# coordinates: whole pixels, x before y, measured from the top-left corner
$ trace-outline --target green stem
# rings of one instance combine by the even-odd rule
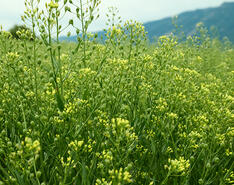
[[[54,83],[53,85],[56,92],[56,99],[58,106],[58,108],[62,111],[64,108],[63,99],[61,97],[59,86],[58,82],[57,81],[57,73],[55,67],[54,60],[54,56],[52,48],[52,42],[51,27],[50,18],[51,14],[50,13],[48,20],[48,29],[49,45],[48,43],[49,47],[49,50],[51,62],[53,71],[54,77],[53,76]],[[63,79],[59,80],[62,81],[62,80]]]
[[[131,59],[132,47],[133,41],[133,37],[132,39],[133,35],[133,31],[131,26],[130,39],[130,47],[128,59],[128,60],[130,64]]]
[[[81,17],[82,30],[82,34],[83,48],[83,63],[85,68],[86,66],[86,42],[85,38],[86,36],[86,32],[87,30],[85,26],[86,26],[84,20],[85,22],[84,17],[83,7],[82,0],[80,0]]]
[[[37,109],[39,108],[38,99],[38,88],[37,73],[37,69],[36,54],[36,41],[35,26],[34,15],[32,15],[31,19],[32,23],[33,39],[33,53],[34,71],[35,89],[36,99]],[[33,1],[31,5],[32,10],[34,10]]]
[[[64,97],[64,93],[63,82],[62,70],[61,55],[61,47],[58,45],[60,44],[59,39],[59,32],[60,34],[59,27],[59,21],[57,16],[56,18],[56,31],[57,29],[56,34],[57,39],[56,37],[58,48],[58,61],[59,71],[60,85],[60,89],[62,101],[63,101]]]
[[[161,185],[167,184],[165,183],[167,182],[169,177],[171,174],[170,169],[167,175],[163,181],[162,181]]]

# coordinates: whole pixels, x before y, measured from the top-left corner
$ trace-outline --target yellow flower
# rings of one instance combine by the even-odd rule
[[[199,56],[197,57],[198,61],[202,61],[202,58]]]
[[[78,143],[77,143],[80,148],[82,145],[83,145],[84,141],[78,141]]]
[[[47,5],[51,8],[53,8],[57,9],[59,5],[57,5],[59,4],[52,1]]]
[[[189,160],[185,160],[184,157],[179,157],[178,161],[177,159],[171,160],[173,159],[168,159],[169,167],[168,165],[164,165],[166,166],[164,167],[169,169],[169,172],[170,170],[172,174],[181,175],[185,175],[185,174],[189,168],[190,166]]]

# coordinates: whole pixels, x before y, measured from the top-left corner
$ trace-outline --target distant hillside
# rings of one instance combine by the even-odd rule
[[[210,8],[197,10],[183,13],[178,15],[177,24],[183,26],[182,30],[187,36],[193,34],[195,31],[196,24],[200,22],[203,22],[208,29],[212,27],[210,26],[215,26],[215,27],[218,31],[219,37],[222,38],[226,35],[233,43],[234,41],[234,3],[225,3],[220,6],[221,7],[214,8]],[[144,24],[145,27],[147,32],[150,39],[154,38],[155,36],[159,36],[167,34],[172,32],[175,28],[173,24],[172,23],[172,18],[166,18],[161,20],[149,22]]]
[[[213,8],[201,9],[193,11],[191,11],[179,14],[176,22],[178,26],[182,26],[182,30],[185,34],[186,36],[191,35],[195,32],[196,24],[200,22],[203,22],[205,26],[209,29],[213,26],[217,29],[219,38],[221,39],[226,36],[230,39],[230,41],[234,42],[234,2],[230,2],[228,3],[224,3],[219,7]],[[175,28],[173,24],[172,23],[172,19],[173,18],[169,17],[167,18],[155,21],[145,23],[144,25],[147,32],[148,32],[148,36],[151,41],[156,37],[167,34],[172,33]],[[77,41],[76,40],[76,36],[71,36],[70,38],[62,37],[61,36],[61,40]],[[104,35],[103,31],[99,32],[98,31],[98,35]]]

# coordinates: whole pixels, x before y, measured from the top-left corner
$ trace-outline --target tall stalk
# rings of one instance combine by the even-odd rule
[[[64,108],[64,100],[63,95],[61,92],[63,88],[62,85],[63,84],[62,80],[62,76],[60,56],[60,50],[58,47],[58,65],[57,63],[59,70],[58,68],[59,74],[57,75],[57,73],[58,73],[56,68],[55,63],[57,62],[56,59],[55,51],[53,51],[52,45],[53,47],[52,38],[52,28],[53,26],[51,20],[52,9],[50,9],[48,20],[48,39],[49,41],[48,46],[49,50],[50,58],[51,63],[53,72],[53,83],[55,90],[56,102],[57,100],[58,108],[62,111]],[[56,29],[57,40],[57,44],[59,44],[59,39],[58,41],[59,35],[58,29],[57,31]],[[56,27],[58,27],[58,19],[56,16]],[[58,80],[58,75],[60,76],[60,79],[58,83]]]
[[[28,39],[33,41],[32,51],[33,55],[32,59],[33,65],[34,85],[34,88],[36,100],[37,110],[39,107],[39,103],[38,86],[38,80],[37,63],[37,51],[36,46],[37,42],[36,33],[36,18],[37,8],[34,7],[37,6],[38,6],[39,1],[37,0],[37,5],[36,2],[33,0],[25,0],[25,5],[27,9],[24,16],[22,18],[25,23],[26,24],[30,24],[30,25],[32,28],[31,38]]]
[[[85,22],[84,17],[83,7],[82,0],[80,0],[80,9],[81,13],[80,16],[81,14],[80,18],[81,17],[82,33],[83,49],[83,60],[82,58],[83,62],[85,68],[86,66],[86,38],[87,30],[85,26]]]
[[[60,29],[59,28],[59,20],[57,16],[56,17],[56,40],[57,44],[58,60],[59,75],[60,81],[60,89],[62,99],[64,95],[63,84],[63,78],[62,71],[61,56],[61,48],[59,38]],[[56,10],[56,14],[60,14],[57,12],[60,12]]]
[[[40,14],[44,17],[38,20],[38,22],[39,29],[41,36],[41,37],[45,44],[49,53],[52,70],[50,82],[52,82],[55,91],[55,95],[58,106],[58,107],[62,112],[64,108],[64,83],[62,67],[61,56],[61,49],[59,37],[61,32],[61,27],[59,23],[60,21],[61,15],[60,17],[60,12],[63,8],[66,2],[62,6],[60,10],[58,2],[58,0],[54,0],[56,1],[51,1],[50,3],[45,5],[46,6],[47,16],[42,10]],[[53,40],[53,31],[55,31],[55,43]]]
[[[78,3],[74,3],[73,1],[70,1],[71,6],[72,5],[76,8],[76,12],[72,14],[75,14],[77,19],[80,21],[81,27],[80,29],[73,25],[73,19],[72,21],[72,25],[78,30],[77,35],[78,38],[80,30],[82,35],[81,41],[83,45],[83,49],[82,53],[83,55],[82,59],[84,67],[88,66],[87,65],[86,63],[87,57],[87,52],[86,54],[87,48],[87,32],[89,27],[96,17],[96,19],[100,16],[96,13],[98,12],[98,7],[101,2],[100,0],[88,0],[84,3],[82,0],[78,0]],[[80,44],[79,42],[78,45]]]

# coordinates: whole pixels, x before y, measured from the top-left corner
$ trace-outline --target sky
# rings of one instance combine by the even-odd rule
[[[220,6],[224,2],[234,2],[234,0],[102,0],[100,7],[100,18],[91,25],[89,31],[97,31],[106,28],[106,19],[107,21],[106,15],[108,8],[112,6],[118,8],[119,12],[119,17],[120,15],[123,21],[130,20],[130,19],[142,22],[145,22],[162,19],[162,18],[174,16],[185,11],[189,11],[197,9]],[[24,0],[0,0],[0,25],[2,25],[4,30],[11,28],[14,24],[22,24],[20,17],[23,13],[25,9],[24,6]],[[48,3],[51,0],[47,0]],[[83,0],[84,2],[87,0]],[[79,0],[72,0],[77,1]]]

